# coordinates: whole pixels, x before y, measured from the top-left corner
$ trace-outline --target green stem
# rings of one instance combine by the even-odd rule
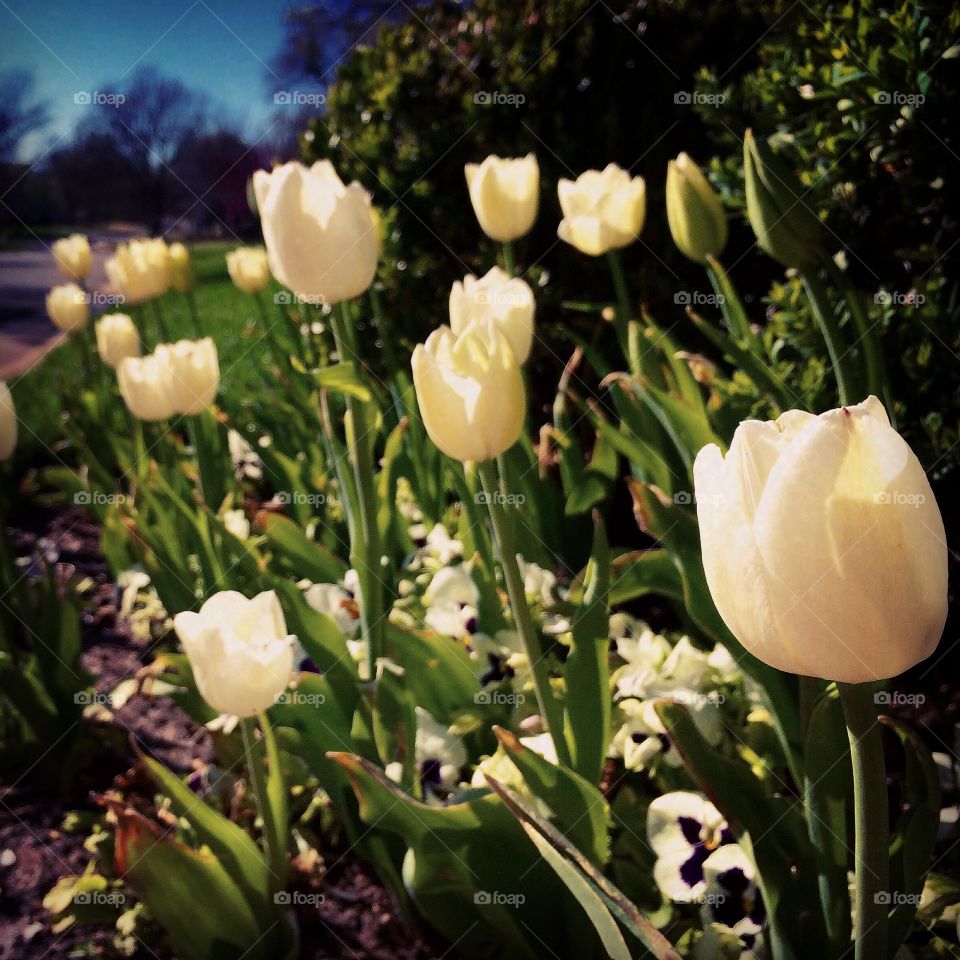
[[[815,267],[800,274],[809,299],[814,318],[825,341],[837,383],[840,406],[845,406],[851,402],[855,392],[855,387],[846,358],[846,348],[831,304],[825,287],[817,275]]]
[[[623,269],[619,250],[610,250],[607,255],[608,262],[613,282],[617,304],[615,314],[615,326],[618,339],[625,356],[628,354],[628,327],[632,312],[631,308],[629,291]]]
[[[551,735],[560,762],[569,768],[571,760],[564,734],[562,706],[553,693],[550,683],[549,668],[539,635],[532,621],[520,572],[512,529],[503,506],[499,474],[494,460],[476,464],[482,482],[517,631],[523,643],[529,661],[539,708],[544,726]]]
[[[268,790],[268,783],[263,761],[264,750],[256,742],[257,721],[252,717],[239,720],[244,746],[244,750],[253,796],[262,827],[261,835],[265,850],[267,863],[275,889],[283,889],[284,881],[282,865],[284,852],[277,845],[278,828]],[[261,718],[265,719],[265,714],[260,714]]]
[[[202,335],[202,330],[194,292],[191,290],[184,294],[187,300],[192,323],[192,327],[195,337],[199,339]]]
[[[853,772],[855,816],[855,919],[854,936],[856,960],[876,960],[887,956],[887,914],[889,861],[889,829],[884,756],[871,683],[838,684],[847,726]]]
[[[719,302],[720,307],[730,333],[740,341],[742,346],[754,351],[758,351],[757,339],[750,327],[749,320],[735,288],[718,260],[711,257],[704,266]]]
[[[158,298],[151,301],[154,312],[160,339],[164,342],[171,343],[171,339]]]
[[[383,653],[383,601],[380,566],[381,549],[377,518],[376,485],[372,446],[368,434],[372,427],[368,424],[366,404],[355,397],[347,396],[347,405],[350,424],[347,433],[349,452],[357,494],[356,499],[360,515],[360,543],[354,535],[351,545],[352,560],[361,582],[361,629],[367,647],[368,661],[373,677],[376,663]],[[331,313],[331,324],[337,349],[341,362],[351,359],[360,362],[352,338],[353,323],[347,302],[339,304],[340,316]]]
[[[503,258],[505,271],[510,277],[514,277],[516,274],[515,253],[513,241],[504,241],[502,245]]]
[[[198,485],[199,494],[202,502],[209,505],[204,488],[204,481],[199,442],[196,426],[196,416],[186,416],[187,431],[193,451],[197,469]]]
[[[137,486],[142,486],[146,481],[148,474],[148,456],[145,443],[143,423],[140,419],[128,411],[131,424],[131,431],[133,439],[133,472],[137,482]]]

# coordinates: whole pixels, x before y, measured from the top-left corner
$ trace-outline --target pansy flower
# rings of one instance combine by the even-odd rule
[[[696,960],[710,960],[714,958],[736,956],[741,960],[754,960],[765,955],[763,948],[763,929],[766,918],[764,903],[755,882],[755,867],[741,846],[734,843],[719,847],[703,862],[706,887],[702,902],[702,918],[704,935],[698,943],[694,955]]]

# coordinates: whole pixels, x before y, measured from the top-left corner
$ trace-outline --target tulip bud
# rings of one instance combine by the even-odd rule
[[[748,128],[744,141],[744,170],[748,218],[762,250],[784,266],[805,270],[815,265],[820,255],[820,239],[822,228],[819,218],[806,204],[801,186],[788,166],[776,155],[765,141],[755,139]]]
[[[251,295],[259,293],[266,285],[270,278],[270,270],[266,250],[260,247],[236,248],[226,254],[226,260],[228,272],[235,286],[243,292]]]
[[[12,395],[5,381],[0,380],[0,462],[9,459],[16,446],[18,427],[15,407]]]
[[[88,296],[76,283],[68,283],[53,287],[46,296],[46,311],[51,321],[61,330],[68,333],[84,328],[89,320]]]
[[[130,412],[139,419],[149,421],[166,419],[177,412],[172,399],[172,373],[166,355],[152,354],[142,358],[129,357],[121,361],[117,369],[119,391]]]
[[[114,368],[118,367],[121,361],[129,357],[139,357],[141,349],[139,335],[133,320],[125,314],[116,313],[102,316],[95,325],[97,348],[103,362]]]
[[[177,413],[188,415],[197,415],[212,403],[219,387],[220,377],[216,346],[210,336],[197,341],[181,340],[173,344],[159,344],[154,354],[169,367],[170,373],[169,387],[171,400]]]
[[[595,256],[629,245],[640,235],[645,219],[646,203],[645,182],[642,177],[631,178],[627,172],[611,162],[603,171],[589,170],[579,176],[576,181],[561,179],[558,184],[558,196],[564,217],[558,228],[558,236],[584,254]]]
[[[495,265],[481,280],[470,274],[462,281],[454,281],[449,298],[450,329],[458,337],[472,324],[493,321],[509,342],[518,363],[525,362],[530,352],[532,342],[535,305],[533,293],[527,283],[519,278],[513,278]]]
[[[105,267],[109,281],[127,304],[137,304],[161,295],[170,287],[170,260],[168,246],[161,237],[147,240],[136,240],[119,245],[114,256],[106,261]]]
[[[170,245],[168,249],[169,263],[169,277],[171,286],[179,292],[185,294],[191,291],[195,286],[196,278],[189,252],[183,243],[177,242]]]
[[[372,215],[370,195],[358,182],[345,186],[329,161],[319,161],[309,168],[298,162],[284,164],[271,172],[257,171],[253,180],[271,271],[279,282],[307,301],[332,304],[358,296],[369,288],[376,272],[378,249],[377,232]]]
[[[180,612],[174,618],[174,627],[186,653],[200,694],[217,711],[244,719],[269,708],[287,687],[294,667],[293,636],[288,635],[282,609],[275,593],[269,590],[249,599],[234,591],[223,591],[210,597],[197,612]]]
[[[738,427],[726,458],[714,444],[700,450],[693,469],[704,567],[709,588],[720,615],[743,646],[764,662],[788,672],[850,683],[893,677],[927,657],[939,642],[947,613],[947,552],[943,522],[924,470],[909,447],[890,425],[882,404],[873,396],[859,405],[816,415],[790,410],[773,422],[745,421]]]
[[[531,153],[524,158],[506,159],[494,155],[488,156],[480,165],[471,163],[465,166],[465,175],[472,205],[481,228],[491,239],[501,242],[509,242],[528,234],[537,216],[539,196],[539,168],[535,155]]]
[[[73,234],[68,237],[55,241],[52,246],[52,250],[58,269],[69,280],[84,280],[90,272],[92,265],[92,256],[88,238],[82,234]]]
[[[417,346],[412,357],[413,379],[420,411],[429,436],[438,448],[452,458],[463,461],[484,461],[498,456],[514,444],[522,431],[525,413],[525,392],[520,368],[508,341],[492,321],[485,324],[475,323],[457,338],[448,327],[442,326],[433,332],[425,343]]]
[[[726,244],[728,233],[726,216],[720,199],[699,168],[686,153],[681,152],[675,160],[668,163],[666,190],[667,213],[670,230],[675,244],[684,255],[697,263],[705,263],[708,256],[718,257]]]

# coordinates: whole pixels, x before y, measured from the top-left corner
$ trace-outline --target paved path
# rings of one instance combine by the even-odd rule
[[[34,240],[19,251],[0,251],[0,379],[9,380],[21,375],[42,359],[46,352],[60,342],[62,336],[46,316],[45,297],[51,287],[66,281],[59,272],[49,246]],[[92,291],[105,290],[107,283],[104,265],[117,241],[128,236],[105,233],[91,236],[94,256],[93,266],[87,286]]]

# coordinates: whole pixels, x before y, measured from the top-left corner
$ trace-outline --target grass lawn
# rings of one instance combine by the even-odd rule
[[[261,369],[270,362],[270,349],[263,335],[261,314],[253,297],[239,291],[229,279],[224,255],[236,244],[220,242],[202,242],[190,247],[198,282],[194,291],[202,335],[212,336],[218,348],[224,392],[239,396],[262,389]],[[83,334],[51,351],[39,365],[11,384],[21,426],[17,455],[25,466],[73,459],[55,446],[64,437],[60,419],[63,410],[69,410],[89,376],[116,377],[112,370],[93,357],[93,363],[86,365],[78,347],[93,344],[93,323]],[[152,349],[160,338],[157,322],[158,307],[171,340],[195,336],[187,298],[173,289],[157,300],[137,308],[117,308],[135,318],[145,342],[144,353]],[[274,295],[281,289],[273,280],[261,295],[269,323],[279,321],[281,307],[274,303]]]

